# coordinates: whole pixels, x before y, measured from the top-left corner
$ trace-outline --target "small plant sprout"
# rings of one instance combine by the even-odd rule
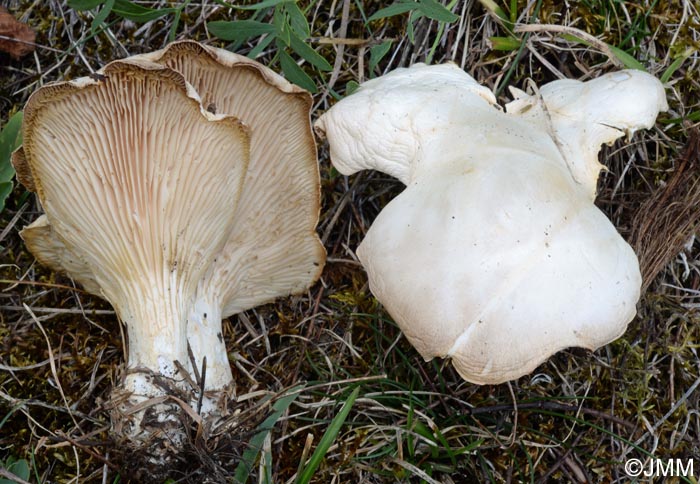
[[[23,114],[21,111],[14,114],[0,131],[0,213],[4,210],[6,200],[12,192],[14,185],[12,181],[15,174],[11,161],[12,152],[21,144],[21,134],[20,130],[22,121]]]
[[[127,372],[113,394],[113,431],[149,463],[163,466],[182,444],[186,435],[181,419],[187,414],[208,429],[226,415],[226,400],[234,386],[221,326],[221,318],[305,289],[319,277],[326,255],[315,232],[319,209],[319,175],[309,117],[310,96],[261,65],[228,52],[183,41],[152,55],[137,56],[108,64],[97,77],[52,84],[35,91],[25,108],[24,145],[13,160],[22,183],[36,191],[46,213],[21,233],[29,248],[45,265],[72,276],[89,291],[111,302],[128,332]]]
[[[612,73],[587,82],[565,80],[548,83],[531,95],[515,90],[516,100],[500,110],[493,94],[453,64],[433,66],[418,64],[366,82],[355,93],[338,103],[319,119],[316,128],[327,136],[333,164],[343,175],[374,168],[399,179],[408,187],[381,211],[356,252],[367,272],[371,289],[425,360],[449,356],[463,379],[479,384],[497,384],[528,374],[555,352],[567,347],[582,347],[593,350],[621,336],[635,315],[641,280],[637,256],[594,202],[597,178],[602,167],[597,156],[600,146],[638,129],[652,127],[659,112],[667,109],[662,83],[646,72],[628,70]]]

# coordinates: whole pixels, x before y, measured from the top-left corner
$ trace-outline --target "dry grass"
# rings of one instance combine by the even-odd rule
[[[700,14],[693,2],[550,2],[517,3],[517,24],[548,24],[567,27],[565,34],[538,27],[516,35],[525,39],[521,50],[495,51],[489,38],[507,35],[506,27],[478,1],[456,1],[452,9],[461,19],[445,27],[424,17],[415,22],[413,44],[407,36],[407,15],[367,23],[364,19],[384,5],[369,1],[303,1],[317,48],[335,67],[328,75],[308,70],[319,86],[314,117],[354,83],[411,63],[454,61],[506,100],[504,85],[523,86],[528,77],[539,83],[562,77],[588,79],[617,68],[620,61],[606,56],[610,45],[623,48],[659,77],[684,52],[689,56],[667,81],[670,111],[660,117],[656,128],[603,151],[609,172],[602,178],[598,203],[624,234],[636,233],[637,248],[650,257],[649,271],[657,272],[639,305],[639,314],[622,338],[595,353],[574,349],[556,355],[531,375],[505,385],[480,387],[463,382],[446,361],[423,362],[367,289],[366,278],[353,253],[380,209],[402,189],[398,182],[376,172],[341,178],[330,168],[326,148],[320,147],[323,205],[319,229],[330,258],[321,280],[307,294],[249,311],[223,323],[237,386],[228,425],[205,436],[193,428],[191,445],[170,477],[178,482],[231,482],[236,465],[262,422],[285,391],[304,385],[276,424],[268,441],[273,482],[293,481],[303,457],[310,456],[349,393],[359,385],[360,392],[345,423],[315,474],[314,482],[628,482],[622,465],[627,458],[695,458],[695,473],[700,472],[700,313],[700,249],[691,236],[697,223],[697,161],[685,163],[681,153],[700,114],[700,36]],[[17,187],[0,219],[0,462],[11,456],[31,462],[33,482],[125,482],[130,470],[109,438],[106,402],[123,364],[121,331],[110,306],[75,287],[70,280],[38,266],[24,248],[17,231],[41,213],[37,201]],[[90,34],[91,14],[73,12],[61,1],[11,0],[8,8],[37,30],[37,51],[19,62],[0,56],[0,120],[22,107],[31,91],[45,82],[87,75],[112,59],[159,48],[167,42],[172,15],[142,26],[111,17],[108,31]],[[215,1],[192,2],[184,10],[176,37],[207,40],[206,22],[250,15],[225,8]],[[391,38],[392,48],[374,73],[368,71],[371,47]],[[666,211],[671,196],[681,221],[651,224]],[[598,39],[585,45],[564,35],[578,29]],[[253,480],[263,477],[264,464],[252,470]],[[268,49],[259,60],[269,62],[276,52]],[[663,194],[665,186],[693,187]],[[245,54],[254,46],[245,44],[237,49]]]

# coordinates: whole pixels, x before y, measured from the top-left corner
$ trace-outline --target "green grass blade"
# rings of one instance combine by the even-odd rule
[[[420,5],[419,3],[410,1],[410,2],[397,3],[388,7],[379,10],[369,17],[368,20],[369,21],[380,19],[402,14],[410,11],[418,9]]]
[[[241,484],[247,482],[250,472],[253,468],[258,457],[263,447],[264,441],[278,420],[291,404],[299,395],[299,391],[304,387],[301,385],[291,389],[288,394],[275,402],[272,406],[272,414],[267,417],[258,427],[259,432],[253,436],[249,443],[249,447],[244,452],[234,474],[234,482]]]
[[[15,172],[14,168],[11,163],[11,156],[13,151],[22,144],[22,134],[21,130],[23,115],[21,110],[11,117],[0,133],[0,212],[4,211],[5,201],[13,191],[13,179]]]
[[[185,0],[176,10],[172,24],[169,30],[168,38],[169,42],[173,42],[175,39],[177,31],[180,22],[183,9],[187,7],[191,0]]]
[[[154,9],[145,7],[134,3],[128,0],[115,0],[112,11],[125,19],[140,23],[144,23],[176,12],[177,8],[164,8]]]
[[[285,3],[291,0],[265,0],[253,5],[235,5],[232,7],[241,10],[259,10],[275,6],[281,3]]]
[[[503,21],[510,25],[510,16],[493,0],[478,0],[484,7]]]
[[[297,484],[308,484],[313,476],[314,473],[322,461],[333,442],[336,438],[350,411],[359,393],[360,387],[358,386],[350,395],[337,415],[331,422],[310,459],[308,464],[297,478]]]
[[[646,71],[645,67],[636,59],[634,57],[623,50],[615,46],[609,45],[612,52],[615,56],[625,67],[629,69],[633,69],[642,71]]]
[[[271,440],[269,432],[263,443],[263,451],[261,454],[261,460],[260,464],[261,470],[261,475],[264,477],[263,482],[266,484],[273,484],[272,471],[272,463]]]
[[[356,91],[360,86],[356,81],[350,80],[346,85],[346,89],[345,94],[346,96],[350,95]]]
[[[107,0],[99,11],[95,16],[91,24],[91,33],[94,35],[98,30],[103,29],[104,22],[113,9],[116,0]]]
[[[457,461],[456,456],[446,437],[444,435],[436,426],[433,430],[434,438],[442,445],[442,449],[451,461],[453,468],[457,468]]]
[[[290,46],[297,54],[308,62],[322,71],[331,71],[332,67],[326,59],[315,51],[314,49],[307,44],[293,32],[291,32],[290,39]]]
[[[13,182],[0,182],[0,213],[4,210],[6,200],[13,191]]]
[[[673,75],[680,67],[696,50],[691,48],[685,51],[684,53],[674,60],[674,62],[665,70],[660,79],[661,82],[664,83],[668,82]]]
[[[289,47],[291,40],[291,27],[289,23],[289,18],[284,8],[275,8],[273,16],[273,20],[272,24],[275,28],[276,35],[279,41],[281,41],[283,45],[277,43],[280,50],[283,50],[285,46]]]
[[[287,80],[303,88],[312,93],[318,92],[313,80],[296,64],[296,62],[283,50],[279,51],[280,64]]]
[[[496,97],[499,97],[510,81],[519,63],[523,56],[526,42],[530,34],[526,33],[523,37],[514,59],[505,75],[501,80],[501,82],[496,89],[494,93]],[[539,15],[543,0],[537,0],[530,21],[531,23],[535,23],[538,21]],[[506,15],[504,27],[510,30],[507,23],[509,18]],[[487,1],[491,3],[490,0],[480,0],[482,4],[486,5]],[[504,13],[499,7],[500,11]]]
[[[265,34],[270,34],[275,32],[275,28],[273,25],[251,20],[243,20],[239,21],[213,21],[208,23],[207,27],[212,34],[220,39],[228,41],[243,40]]]
[[[30,469],[28,461],[24,459],[20,459],[15,461],[9,466],[8,465],[8,470],[14,474],[18,477],[26,481],[30,478]]]
[[[275,34],[269,34],[260,39],[258,43],[246,56],[251,59],[255,59],[275,40],[276,36]]]
[[[492,49],[498,51],[511,51],[518,50],[521,46],[521,41],[513,37],[493,36],[488,38],[492,45]]]
[[[435,0],[420,0],[419,3],[418,10],[430,19],[442,22],[450,23],[459,19],[459,16],[453,13]]]
[[[21,129],[23,117],[23,113],[19,111],[10,118],[5,126],[0,133],[0,182],[4,182],[11,181],[14,174],[14,170],[11,164],[11,156],[13,151],[22,144],[22,136]]]
[[[409,19],[407,25],[407,35],[411,44],[411,45],[415,45],[415,40],[414,23],[422,14],[416,10],[412,10],[409,14]]]
[[[392,44],[392,40],[387,40],[380,44],[374,46],[370,48],[370,58],[368,67],[369,69],[370,77],[374,77],[374,72],[376,68],[379,63],[386,55],[390,51]]]
[[[606,46],[610,49],[610,53],[626,67],[626,68],[631,69],[646,71],[645,67],[640,62],[627,52],[618,47],[605,43]],[[569,34],[563,34],[561,38],[574,42],[580,43],[590,47],[595,47],[588,41],[575,35]]]
[[[309,38],[311,32],[310,27],[305,15],[297,5],[296,3],[286,3],[284,6],[289,18],[289,24],[293,32],[297,34],[301,39],[305,40]]]

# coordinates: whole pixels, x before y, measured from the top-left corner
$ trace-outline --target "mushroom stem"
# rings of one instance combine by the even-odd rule
[[[124,293],[135,293],[125,300],[138,302],[128,305],[114,305],[127,328],[128,338],[128,350],[127,375],[124,382],[125,389],[132,392],[137,399],[148,398],[163,395],[163,391],[152,378],[150,373],[177,381],[183,381],[183,375],[179,375],[177,362],[189,369],[186,334],[187,321],[186,314],[186,301],[183,295],[183,288],[176,272],[159,278],[154,277],[144,278],[145,285],[136,283]],[[149,374],[143,373],[142,369],[149,369]]]
[[[233,382],[223,342],[218,339],[216,327],[220,327],[220,310],[216,304],[205,307],[198,305],[192,310],[193,292],[183,280],[184,276],[176,271],[168,271],[160,277],[143,277],[142,283],[134,283],[124,290],[126,304],[113,304],[127,329],[128,339],[127,371],[121,385],[113,390],[112,397],[115,404],[112,419],[116,436],[126,440],[127,446],[143,456],[138,461],[162,467],[168,465],[171,449],[181,447],[187,438],[186,427],[195,413],[199,413],[208,425],[218,422],[225,410],[218,404],[222,394]],[[203,357],[207,358],[206,381],[200,379]],[[188,349],[189,342],[197,369],[193,368]],[[200,398],[202,391],[206,391],[204,398]]]
[[[199,298],[189,316],[187,337],[196,365],[196,371],[201,375],[204,364],[204,358],[206,358],[206,376],[203,382],[203,391],[208,392],[225,390],[233,385],[234,383],[222,330],[221,305],[211,301],[211,298]],[[208,413],[205,399],[204,413]]]

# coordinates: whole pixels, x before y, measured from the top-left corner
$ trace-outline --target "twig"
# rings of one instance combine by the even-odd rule
[[[512,447],[515,443],[517,431],[518,423],[518,405],[516,397],[514,391],[512,387],[511,382],[506,382],[512,399],[513,405],[514,414],[513,419],[513,428],[511,434],[510,442],[508,447]]]
[[[524,25],[517,25],[513,28],[515,33],[549,32],[566,34],[574,36],[587,42],[605,54],[614,65],[619,68],[624,68],[624,64],[620,61],[608,44],[594,36],[577,28],[560,25],[544,24],[526,24]]]
[[[312,38],[308,39],[312,42],[315,42],[319,44],[344,45],[359,46],[363,46],[367,45],[371,43],[378,43],[370,39],[350,38],[342,38],[320,37],[317,38]],[[394,39],[388,39],[391,40],[396,40]]]
[[[41,362],[24,366],[11,366],[0,364],[0,370],[5,371],[13,372],[18,371],[24,371],[33,370],[41,367],[51,363],[51,359],[50,358]],[[69,353],[62,353],[55,358],[59,360],[68,359],[73,356]]]
[[[7,284],[11,284],[12,286],[3,290],[3,291],[7,291],[12,289],[18,285],[31,285],[40,286],[70,290],[80,292],[85,294],[89,294],[87,291],[70,286],[65,285],[61,284],[49,283],[34,281],[14,280],[0,279],[0,283]]]
[[[0,233],[0,243],[14,227],[21,216],[27,208],[29,204],[25,203],[17,212],[10,221],[4,229]],[[4,36],[0,36],[1,40]]]
[[[426,482],[430,484],[440,484],[440,482],[432,478],[424,471],[414,465],[400,459],[395,458],[390,461],[402,467],[416,476],[420,478]]]
[[[64,314],[87,314],[85,313],[96,315],[114,315],[116,311],[110,310],[92,310],[70,309],[39,307],[33,307],[32,310],[35,313]],[[24,311],[24,306],[4,305],[0,306],[0,310],[9,311]]]
[[[58,53],[62,53],[62,50],[40,44],[33,42],[23,40],[13,37],[2,35],[0,35],[0,40],[6,40],[27,45],[30,45],[36,48],[47,50]]]
[[[92,451],[92,447],[96,446],[95,443],[91,442],[86,445],[70,437],[62,431],[57,431],[56,434],[59,439],[63,439],[68,442],[75,447],[77,447],[89,454],[114,470],[119,471],[120,467],[93,450]]]
[[[540,402],[524,403],[518,404],[518,411],[543,410],[547,410],[567,412],[578,412],[608,420],[625,427],[632,431],[637,429],[636,425],[623,419],[598,410],[572,405],[563,404],[555,402],[539,401]],[[469,414],[474,415],[494,413],[514,410],[513,404],[503,404],[484,407],[476,407],[468,410]]]
[[[206,374],[207,364],[207,359],[205,355],[202,360],[201,378],[199,382],[199,396],[197,404],[197,414],[201,415],[201,411],[205,389]]]
[[[23,411],[25,411],[24,407],[28,407],[29,406],[45,408],[51,410],[61,412],[67,412],[65,407],[49,404],[38,400],[30,399],[17,399],[1,391],[0,392],[0,397],[10,403],[13,407],[17,407]],[[82,419],[94,422],[99,422],[95,418],[83,413],[76,411],[71,412]],[[47,429],[44,429],[48,432],[51,432]]]
[[[341,43],[337,44],[336,56],[331,76],[322,96],[314,108],[314,110],[324,102],[337,80],[342,69],[343,59],[345,44]],[[350,0],[343,0],[343,4],[341,18],[341,25],[339,31],[339,38],[344,39],[347,37],[347,31],[349,19]]]

